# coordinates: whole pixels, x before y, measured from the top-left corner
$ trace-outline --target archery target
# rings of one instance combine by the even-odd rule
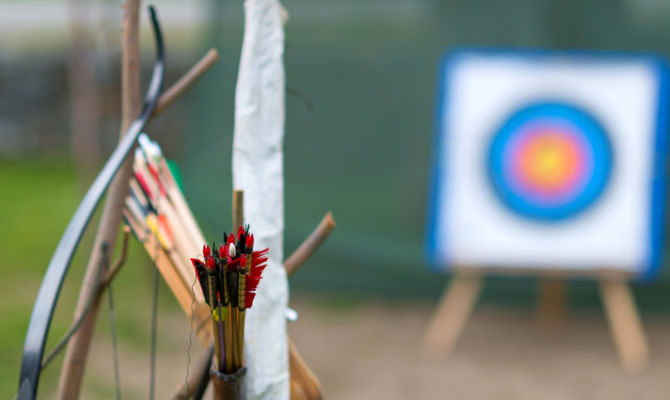
[[[512,114],[498,131],[492,141],[488,156],[488,170],[493,188],[502,202],[512,210],[525,217],[541,220],[558,220],[572,217],[589,206],[599,197],[606,185],[612,169],[612,155],[609,141],[603,128],[594,118],[578,108],[564,103],[544,103],[540,102],[523,107]]]
[[[654,56],[644,55],[488,50],[462,50],[449,54],[443,65],[428,224],[428,255],[434,266],[444,269],[454,265],[510,269],[620,270],[638,276],[651,276],[659,264],[664,203],[665,117],[666,65]]]

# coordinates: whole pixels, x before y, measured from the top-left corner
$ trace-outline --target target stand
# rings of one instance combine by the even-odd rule
[[[449,271],[453,275],[427,331],[423,347],[424,353],[434,356],[447,355],[460,336],[481,291],[485,275],[535,276],[540,278],[540,318],[545,327],[559,326],[566,312],[565,280],[575,278],[596,280],[622,366],[629,372],[641,371],[649,360],[649,347],[628,282],[653,278],[660,264],[665,201],[666,119],[667,73],[665,63],[654,55],[473,49],[451,52],[443,63],[429,211],[427,254],[436,271]]]
[[[490,271],[474,268],[465,267],[455,269],[451,279],[444,292],[432,317],[425,334],[421,351],[426,358],[439,359],[447,357],[452,351],[461,335],[473,311],[483,286],[485,277]],[[620,274],[603,272],[597,279],[600,295],[620,362],[625,371],[636,374],[645,368],[649,360],[649,348],[644,329],[628,283],[629,277]],[[561,272],[543,274],[540,278],[540,297],[538,315],[543,326],[554,329],[563,324],[565,317],[565,281],[568,277]],[[508,271],[513,274],[519,271]]]

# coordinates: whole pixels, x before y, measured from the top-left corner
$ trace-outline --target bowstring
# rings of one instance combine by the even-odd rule
[[[115,319],[115,311],[112,284],[110,281],[107,288],[106,288],[108,295],[109,314],[112,346],[115,383],[116,400],[121,400],[121,393],[120,376],[118,351],[117,333]],[[102,256],[103,268],[106,273],[109,269],[109,263],[106,243],[103,243],[102,249]]]
[[[187,351],[187,360],[185,381],[186,389],[186,393],[190,393],[190,386],[188,380],[190,369],[191,356],[190,353],[192,345],[192,337],[194,329],[193,328],[195,311],[194,313],[195,297],[195,293],[194,288],[197,281],[197,276],[195,276],[193,282],[191,286],[192,295],[191,312],[191,319],[189,335],[189,339]]]

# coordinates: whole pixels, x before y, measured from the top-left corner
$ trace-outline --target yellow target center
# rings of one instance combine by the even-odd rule
[[[574,176],[577,171],[577,156],[573,146],[568,139],[557,133],[553,132],[548,132],[538,135],[531,139],[522,155],[521,164],[522,175],[530,184],[538,189],[551,191],[559,188],[567,184]]]

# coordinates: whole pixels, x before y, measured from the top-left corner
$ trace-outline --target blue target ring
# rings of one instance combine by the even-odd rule
[[[558,221],[573,217],[591,206],[601,195],[606,187],[612,172],[613,161],[612,148],[606,133],[600,123],[586,111],[570,104],[559,102],[544,102],[529,105],[515,111],[503,122],[493,136],[488,153],[488,173],[492,187],[498,198],[507,208],[526,218],[542,221]]]

